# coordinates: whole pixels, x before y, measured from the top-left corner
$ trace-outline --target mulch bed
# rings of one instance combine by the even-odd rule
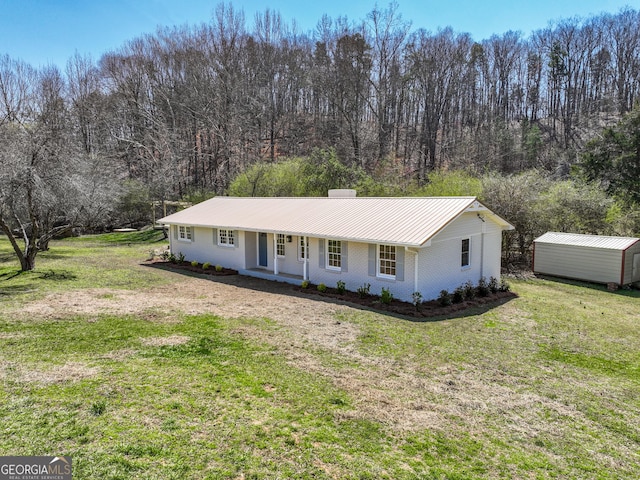
[[[209,275],[216,276],[222,276],[237,275],[238,271],[233,269],[225,268],[224,267],[219,271],[216,270],[215,265],[211,265],[208,269],[204,269],[200,263],[196,266],[191,265],[191,263],[186,261],[182,262],[158,261],[155,261],[152,263],[159,265],[175,269],[185,270],[190,271],[196,273]]]
[[[508,291],[501,291],[482,297],[477,297],[443,307],[437,300],[422,302],[418,308],[411,303],[394,299],[388,304],[382,302],[379,295],[367,295],[363,297],[358,292],[346,291],[340,293],[337,289],[328,287],[322,292],[318,290],[316,285],[310,283],[307,288],[296,286],[291,287],[296,291],[301,293],[354,304],[373,310],[420,319],[439,316],[450,316],[466,310],[517,297],[515,293]],[[170,268],[184,270],[214,276],[221,276],[238,275],[238,270],[226,268],[216,272],[214,264],[205,270],[201,264],[194,266],[189,262],[154,261],[153,263]]]
[[[294,287],[297,291],[305,294],[321,296],[359,305],[373,310],[420,319],[439,316],[449,316],[466,310],[518,297],[515,293],[508,291],[501,291],[494,293],[445,306],[440,305],[438,300],[422,302],[418,308],[411,303],[394,299],[388,304],[382,302],[380,296],[372,295],[362,296],[356,292],[346,291],[342,293],[333,288],[328,288],[323,292],[318,291],[316,285],[309,285],[308,288]]]

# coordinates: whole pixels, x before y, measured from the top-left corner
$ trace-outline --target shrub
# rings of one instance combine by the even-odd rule
[[[417,310],[419,310],[423,300],[423,295],[419,292],[417,291],[412,293],[412,302],[416,309]]]
[[[464,284],[463,289],[464,293],[464,297],[466,300],[470,300],[476,297],[476,290],[472,282],[469,280]]]
[[[342,294],[344,294],[346,290],[346,285],[344,281],[340,280],[338,281],[337,282],[336,287],[337,293]]]
[[[308,288],[310,284],[309,280],[304,280],[301,284],[301,288],[306,289]]]
[[[172,264],[176,264],[178,260],[174,253],[170,253],[168,257],[168,259]]]
[[[439,304],[444,307],[449,306],[453,303],[453,299],[450,293],[446,290],[441,290],[438,300]]]
[[[365,298],[365,297],[369,296],[370,292],[370,285],[371,284],[367,283],[357,288],[357,292],[361,298]]]
[[[202,266],[203,270],[208,270],[210,268],[211,264],[209,262],[205,262]]]
[[[485,297],[489,295],[490,293],[490,289],[486,280],[483,276],[479,281],[477,286],[476,289],[477,295],[480,297]]]
[[[326,292],[327,288],[325,284],[324,283],[320,283],[317,287],[317,290],[320,292]]]
[[[194,260],[195,261],[191,261],[191,266],[193,267],[197,267],[199,264],[199,262],[198,262]]]
[[[500,286],[500,291],[503,292],[509,292],[510,290],[510,286],[508,282],[504,279],[501,279]]]
[[[181,252],[178,253],[177,262],[179,263],[183,263],[185,260],[185,255]]]
[[[162,260],[167,261],[173,256],[168,250],[164,250],[162,253],[162,257],[161,255]],[[174,257],[175,259],[175,256]]]
[[[387,305],[391,303],[393,299],[393,295],[388,288],[383,287],[381,291],[381,295],[380,300],[381,298],[382,303],[387,304]]]
[[[215,267],[215,271],[218,272],[222,272],[223,268],[221,265],[217,264]]]
[[[460,303],[464,301],[465,297],[465,293],[464,288],[463,286],[458,286],[454,291],[452,297],[452,302],[455,303]]]
[[[498,281],[495,277],[491,276],[488,285],[488,287],[491,293],[496,293],[500,290],[500,286]]]

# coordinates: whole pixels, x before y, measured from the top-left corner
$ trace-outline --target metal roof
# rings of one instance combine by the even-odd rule
[[[533,241],[537,243],[541,243],[565,245],[617,250],[625,250],[640,240],[639,238],[579,234],[573,233],[548,232]]]
[[[496,222],[504,229],[513,229],[510,224],[488,210],[473,197],[400,197],[388,198],[370,197],[348,198],[296,198],[216,197],[161,219],[159,223],[223,228],[359,241],[369,243],[390,243],[408,246],[422,246],[450,222],[466,211],[476,211]]]

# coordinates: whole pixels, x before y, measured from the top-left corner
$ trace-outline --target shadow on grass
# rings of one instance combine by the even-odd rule
[[[67,280],[73,280],[77,279],[77,276],[69,271],[63,270],[56,271],[52,270],[37,272],[39,278],[46,280],[62,281]]]
[[[416,312],[414,306],[403,302],[410,307],[404,310],[415,312],[406,314],[391,310],[385,305],[380,302],[378,309],[375,305],[365,305],[335,296],[322,295],[310,290],[305,291],[292,284],[242,275],[224,275],[218,276],[200,273],[171,267],[165,263],[141,263],[142,266],[163,270],[187,277],[197,278],[256,291],[271,293],[314,300],[335,305],[343,305],[364,311],[385,315],[407,321],[419,323],[436,322],[453,319],[464,318],[483,314],[516,298],[517,294],[510,292],[503,292],[501,296],[480,299],[446,307],[426,307],[420,312]],[[246,299],[250,299],[249,293]]]
[[[547,281],[586,288],[621,296],[633,298],[640,298],[640,289],[627,286],[621,288],[617,290],[608,290],[607,285],[600,284],[566,278],[540,274],[536,274],[535,278]]]

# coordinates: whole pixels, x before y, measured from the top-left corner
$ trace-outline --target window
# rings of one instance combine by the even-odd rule
[[[468,239],[463,239],[461,245],[461,267],[469,267],[470,265],[470,239],[466,238]]]
[[[391,245],[379,245],[378,250],[378,275],[382,277],[391,278],[395,279],[396,273],[396,247]]]
[[[283,234],[277,234],[276,249],[277,247],[277,256],[282,257],[286,256],[285,255],[285,235]]]
[[[192,234],[191,227],[182,226],[178,226],[178,239],[182,241],[192,241]]]
[[[218,233],[218,244],[221,246],[234,246],[235,244],[234,230],[220,229]]]
[[[301,236],[299,237],[298,250],[298,261],[302,261],[306,259],[306,255],[308,243],[305,237]]]
[[[337,240],[327,240],[327,268],[332,269],[340,270],[342,265],[342,242]]]

